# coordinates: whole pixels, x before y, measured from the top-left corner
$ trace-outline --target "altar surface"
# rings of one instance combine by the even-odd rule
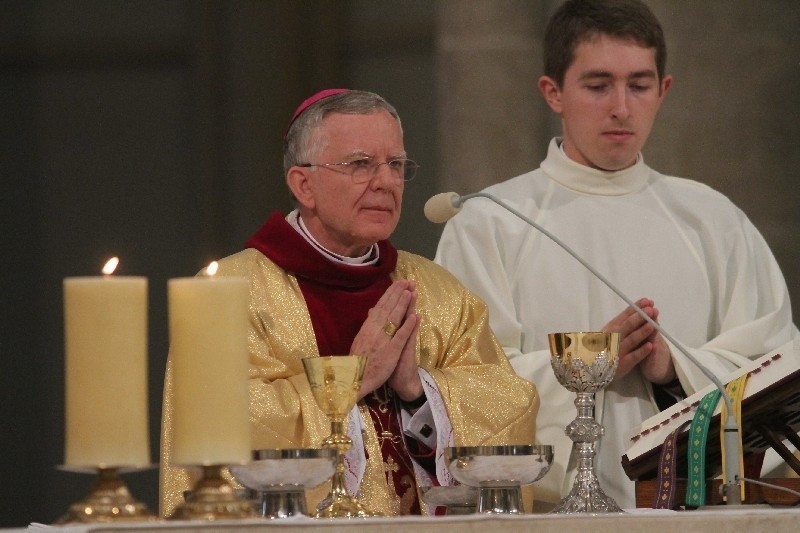
[[[596,515],[592,516],[535,514],[517,515],[462,515],[439,517],[417,517],[315,520],[303,517],[279,520],[252,519],[232,521],[158,521],[150,523],[107,525],[39,526],[58,533],[109,532],[138,532],[193,533],[209,531],[264,532],[270,530],[282,533],[385,532],[404,531],[416,528],[434,529],[438,532],[468,533],[507,532],[566,533],[570,532],[591,533],[652,533],[656,527],[658,531],[720,531],[723,527],[742,532],[797,532],[800,528],[800,508],[775,508],[755,506],[745,506],[738,508],[721,507],[717,509],[684,511],[633,509],[623,514]],[[27,531],[38,527],[32,524]]]

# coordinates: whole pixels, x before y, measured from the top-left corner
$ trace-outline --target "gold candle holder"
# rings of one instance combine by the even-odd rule
[[[215,520],[248,518],[257,516],[252,504],[247,500],[237,493],[236,489],[222,476],[223,465],[202,465],[202,475],[184,502],[178,506],[169,518],[177,520]]]
[[[344,480],[344,454],[352,447],[352,439],[348,436],[344,427],[344,421],[356,402],[358,392],[360,388],[366,363],[366,357],[349,355],[345,356],[311,357],[302,360],[312,393],[319,407],[329,417],[331,424],[331,434],[323,440],[322,447],[337,450],[336,468],[331,480],[331,491],[324,501],[325,505],[315,513],[314,518],[358,518],[382,516],[369,510],[354,497],[347,493]]]
[[[67,513],[58,520],[56,524],[150,521],[156,518],[147,508],[144,504],[135,500],[125,484],[118,475],[118,468],[109,468],[99,467],[98,472],[98,477],[89,494],[82,500],[71,505]]]

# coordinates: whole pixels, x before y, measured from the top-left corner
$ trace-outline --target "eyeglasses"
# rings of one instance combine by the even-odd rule
[[[361,158],[353,161],[337,163],[325,163],[315,164],[309,163],[297,165],[301,167],[322,167],[343,174],[350,175],[355,184],[361,184],[369,182],[377,173],[380,166],[385,164],[395,179],[399,181],[411,181],[414,177],[419,166],[417,163],[409,159],[402,158],[398,158],[379,163],[370,158]]]

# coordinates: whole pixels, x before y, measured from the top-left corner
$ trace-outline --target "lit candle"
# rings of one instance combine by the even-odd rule
[[[111,276],[118,259],[114,258],[104,268],[104,276],[66,278],[63,283],[64,295],[66,365],[65,372],[66,419],[65,466],[79,468],[116,467],[144,467],[150,465],[148,426],[147,379],[147,279],[143,277]]]
[[[216,262],[208,267],[202,277],[170,279],[168,283],[170,352],[173,377],[173,463],[179,465],[208,465],[241,463],[249,460],[251,452],[249,417],[248,364],[248,312],[249,284],[245,278],[233,277],[215,277]]]

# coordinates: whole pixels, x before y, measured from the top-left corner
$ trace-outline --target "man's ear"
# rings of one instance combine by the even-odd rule
[[[286,178],[287,186],[299,205],[306,208],[312,208],[314,205],[314,197],[309,177],[309,168],[294,166],[289,169]]]
[[[563,109],[561,99],[561,92],[556,82],[548,76],[541,76],[538,81],[538,87],[548,105],[554,113],[561,115]]]
[[[671,75],[665,75],[661,81],[660,88],[660,97],[663,102],[663,99],[672,84],[673,79]]]

